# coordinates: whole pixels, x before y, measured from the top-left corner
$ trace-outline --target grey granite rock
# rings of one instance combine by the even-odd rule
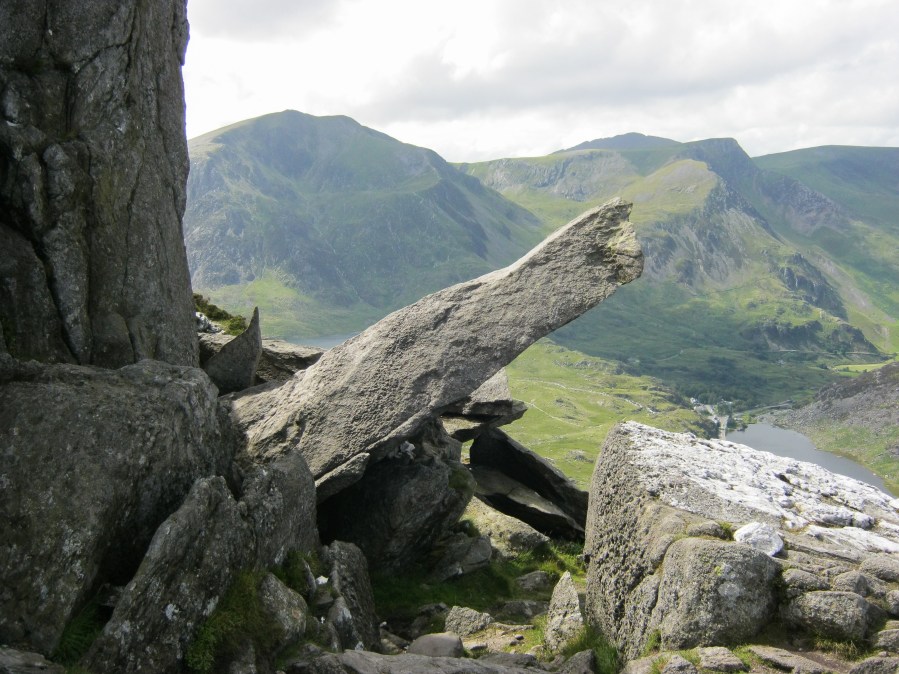
[[[431,657],[443,657],[458,658],[463,655],[464,651],[461,639],[458,635],[450,633],[436,633],[432,634],[427,634],[417,638],[411,643],[408,649],[408,654],[419,655],[423,655]]]
[[[580,606],[577,590],[572,579],[570,572],[566,571],[562,576],[554,588],[547,613],[546,621],[544,629],[544,642],[547,649],[551,652],[559,651],[571,640],[582,632],[584,625],[584,621]]]
[[[445,407],[469,395],[538,338],[568,322],[610,295],[618,286],[636,278],[642,270],[642,255],[627,218],[631,207],[618,199],[577,217],[512,266],[438,292],[392,314],[360,334],[330,350],[297,381],[293,379],[277,388],[236,397],[234,404],[254,456],[270,457],[289,451],[301,451],[318,482],[360,454],[369,454],[376,462],[391,453]]]
[[[766,663],[780,669],[790,671],[796,674],[825,674],[829,669],[810,659],[798,654],[783,649],[767,646],[754,645],[749,647],[749,651]]]
[[[328,546],[325,556],[326,560],[331,564],[330,579],[332,586],[339,596],[335,604],[342,603],[338,610],[333,607],[331,611],[342,611],[340,624],[336,623],[343,647],[353,649],[360,643],[365,650],[376,649],[380,642],[378,623],[368,571],[368,564],[365,557],[355,544],[335,540]],[[343,615],[344,609],[348,616]]]
[[[865,572],[879,579],[890,582],[899,582],[899,555],[887,554],[880,554],[867,557],[862,563],[860,569]]]
[[[99,581],[123,586],[131,578],[159,524],[178,508],[198,477],[227,473],[236,447],[226,412],[218,405],[216,389],[201,370],[146,360],[114,371],[82,366],[26,364],[18,367],[13,380],[0,386],[0,447],[3,487],[0,491],[0,521],[17,523],[15,527],[4,526],[0,541],[0,641],[17,644],[25,640],[43,652],[52,652],[66,624],[89,598],[88,594]]]
[[[719,646],[698,648],[697,652],[700,668],[720,672],[730,672],[745,671],[750,668],[741,660],[728,648]]]
[[[65,674],[66,670],[63,666],[47,661],[41,654],[17,650],[4,646],[0,646],[0,674]]]
[[[872,623],[877,619],[878,611],[874,606],[855,593],[830,591],[816,591],[806,593],[789,602],[783,609],[784,618],[790,623],[824,637],[837,640],[861,641],[865,638]]]
[[[306,369],[319,359],[324,352],[322,348],[292,344],[281,339],[263,338],[261,342],[261,352],[255,375],[256,384],[278,383],[290,380],[296,373]],[[200,365],[205,364],[235,338],[223,333],[199,333]]]
[[[504,556],[513,556],[522,552],[532,551],[549,542],[550,538],[518,519],[507,515],[491,507],[478,498],[473,498],[469,503],[462,517],[466,519],[470,519],[480,533],[489,536],[491,544],[495,550]]]
[[[896,674],[899,670],[899,658],[886,656],[874,656],[866,659],[853,666],[849,671],[849,674]]]
[[[254,385],[256,372],[262,351],[262,342],[258,308],[255,308],[249,325],[242,333],[223,345],[221,349],[204,363],[203,368],[218,388],[221,395],[245,389]]]
[[[299,642],[304,636],[307,623],[311,616],[308,606],[302,596],[287,586],[272,573],[267,573],[260,584],[259,593],[260,603],[263,611],[273,619],[280,629],[280,643],[274,643],[273,648],[275,653],[288,646]]]
[[[465,637],[482,630],[494,621],[493,617],[487,613],[480,612],[470,608],[457,606],[453,606],[450,610],[446,617],[445,630],[461,637]]]
[[[188,167],[181,72],[188,36],[185,1],[90,0],[75,4],[39,1],[3,4],[0,8],[0,171],[4,176],[0,189],[0,316],[9,353],[21,360],[64,361],[115,368],[147,357],[180,365],[197,365],[194,313],[181,224]]]

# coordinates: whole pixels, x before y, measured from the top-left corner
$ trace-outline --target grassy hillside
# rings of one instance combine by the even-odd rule
[[[344,117],[319,118],[289,110],[240,123],[190,141],[191,163],[184,231],[194,288],[222,304],[244,312],[259,304],[267,334],[292,339],[357,330],[430,292],[510,263],[541,238],[541,223],[530,213],[448,165],[434,152],[402,143]]]
[[[659,377],[683,393],[713,402],[723,398],[747,406],[808,397],[814,389],[836,378],[828,368],[852,358],[875,359],[879,356],[873,342],[889,351],[892,341],[881,339],[885,319],[876,302],[860,300],[829,257],[781,235],[753,204],[761,193],[773,199],[770,185],[759,179],[761,172],[732,139],[719,139],[682,144],[661,139],[645,144],[638,138],[619,143],[596,141],[545,157],[501,160],[461,166],[464,170],[543,217],[551,230],[578,212],[617,194],[635,202],[632,216],[646,255],[645,276],[554,336],[556,341],[586,353],[624,362],[631,372]],[[806,194],[794,182],[780,189],[783,210]]]

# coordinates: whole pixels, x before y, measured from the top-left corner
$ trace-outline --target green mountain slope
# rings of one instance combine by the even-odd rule
[[[796,233],[802,226],[856,232],[867,227],[890,243],[890,229],[873,223],[852,223],[852,231],[838,204],[796,179],[759,168],[731,138],[682,143],[660,139],[648,143],[630,133],[627,138],[595,141],[547,157],[497,160],[460,167],[545,219],[550,230],[581,211],[617,193],[635,202],[633,218],[647,258],[643,279],[620,290],[601,307],[556,333],[555,340],[583,352],[628,363],[635,374],[650,374],[677,385],[681,392],[713,401],[721,397],[746,405],[769,403],[799,395],[833,379],[826,366],[848,356],[876,361],[879,349],[894,350],[894,343],[882,336],[895,333],[895,319],[881,308],[898,286],[889,280],[898,267],[895,256],[883,275],[877,271],[879,251],[855,248],[859,258],[874,263],[866,272],[861,264],[848,270],[822,246],[811,248]],[[883,282],[884,292],[870,292]]]
[[[194,288],[230,308],[245,312],[259,304],[266,334],[291,339],[360,330],[382,316],[430,292],[507,264],[532,246],[541,237],[541,224],[533,215],[447,164],[432,151],[407,145],[343,117],[318,118],[291,110],[243,122],[189,141],[191,169],[188,185],[188,206],[184,220],[186,243]]]

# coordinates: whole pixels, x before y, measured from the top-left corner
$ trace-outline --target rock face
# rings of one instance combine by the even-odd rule
[[[19,360],[59,361],[117,367],[148,357],[182,365],[197,364],[193,309],[181,224],[188,166],[181,73],[188,33],[184,0],[97,0],[76,5],[38,0],[27,3],[5,3],[0,9],[0,175],[0,245],[0,322],[4,339],[0,346]]]
[[[228,431],[227,415],[217,402],[217,391],[202,371],[149,360],[114,371],[71,365],[23,365],[0,389],[0,450],[2,454],[0,514],[4,523],[0,551],[0,641],[11,643],[27,641],[46,654],[53,650],[68,619],[85,602],[98,576],[114,584],[125,584],[137,568],[158,525],[178,507],[198,477],[226,473],[235,452],[234,439]]]
[[[548,609],[545,630],[545,645],[552,652],[558,651],[570,640],[577,636],[582,630],[584,623],[579,602],[578,594],[570,573],[566,571],[555,586]]]
[[[891,587],[886,580],[874,591],[875,577],[868,569],[891,566],[899,540],[899,516],[889,496],[868,485],[832,473],[814,465],[782,458],[723,440],[700,440],[691,434],[672,434],[630,422],[618,426],[609,434],[593,474],[584,553],[589,559],[586,607],[588,621],[619,642],[628,658],[640,654],[652,632],[658,631],[663,646],[678,649],[748,641],[770,619],[782,617],[792,628],[833,638],[866,639],[883,613],[861,595],[846,588],[885,597]],[[718,521],[737,527],[751,522],[768,524],[784,541],[776,559],[747,544],[717,540]],[[791,568],[782,574],[781,563]]]
[[[392,314],[369,329],[328,352],[299,379],[294,379],[275,389],[236,397],[234,406],[248,437],[250,455],[267,458],[289,451],[301,451],[319,485],[332,474],[339,473],[344,480],[362,475],[369,460],[384,458],[415,432],[425,421],[471,393],[538,338],[567,323],[611,294],[617,287],[638,277],[642,269],[642,256],[627,217],[631,207],[618,199],[580,215],[512,266],[438,292]],[[492,316],[489,324],[483,321],[484,314]]]
[[[466,398],[455,403],[445,410],[441,417],[442,423],[453,438],[464,442],[478,437],[484,430],[511,423],[523,416],[527,408],[525,403],[512,399],[506,372],[503,368]]]

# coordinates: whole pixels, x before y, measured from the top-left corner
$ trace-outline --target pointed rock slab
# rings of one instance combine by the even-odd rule
[[[509,267],[434,293],[388,316],[360,334],[328,352],[303,374],[279,387],[236,396],[233,407],[247,435],[249,456],[264,459],[295,450],[301,451],[318,482],[365,452],[378,461],[430,418],[471,393],[536,340],[578,317],[642,273],[643,256],[627,217],[631,206],[617,198],[580,216]]]
[[[254,385],[256,372],[262,351],[262,342],[258,308],[255,308],[249,326],[239,335],[222,346],[220,350],[209,358],[203,367],[222,395],[248,388]]]
[[[500,429],[490,429],[479,436],[472,445],[470,451],[470,462],[473,467],[488,467],[498,471],[524,485],[552,503],[577,523],[578,527],[582,530],[586,522],[588,496],[587,492],[577,488],[573,482],[545,459],[517,442]]]

